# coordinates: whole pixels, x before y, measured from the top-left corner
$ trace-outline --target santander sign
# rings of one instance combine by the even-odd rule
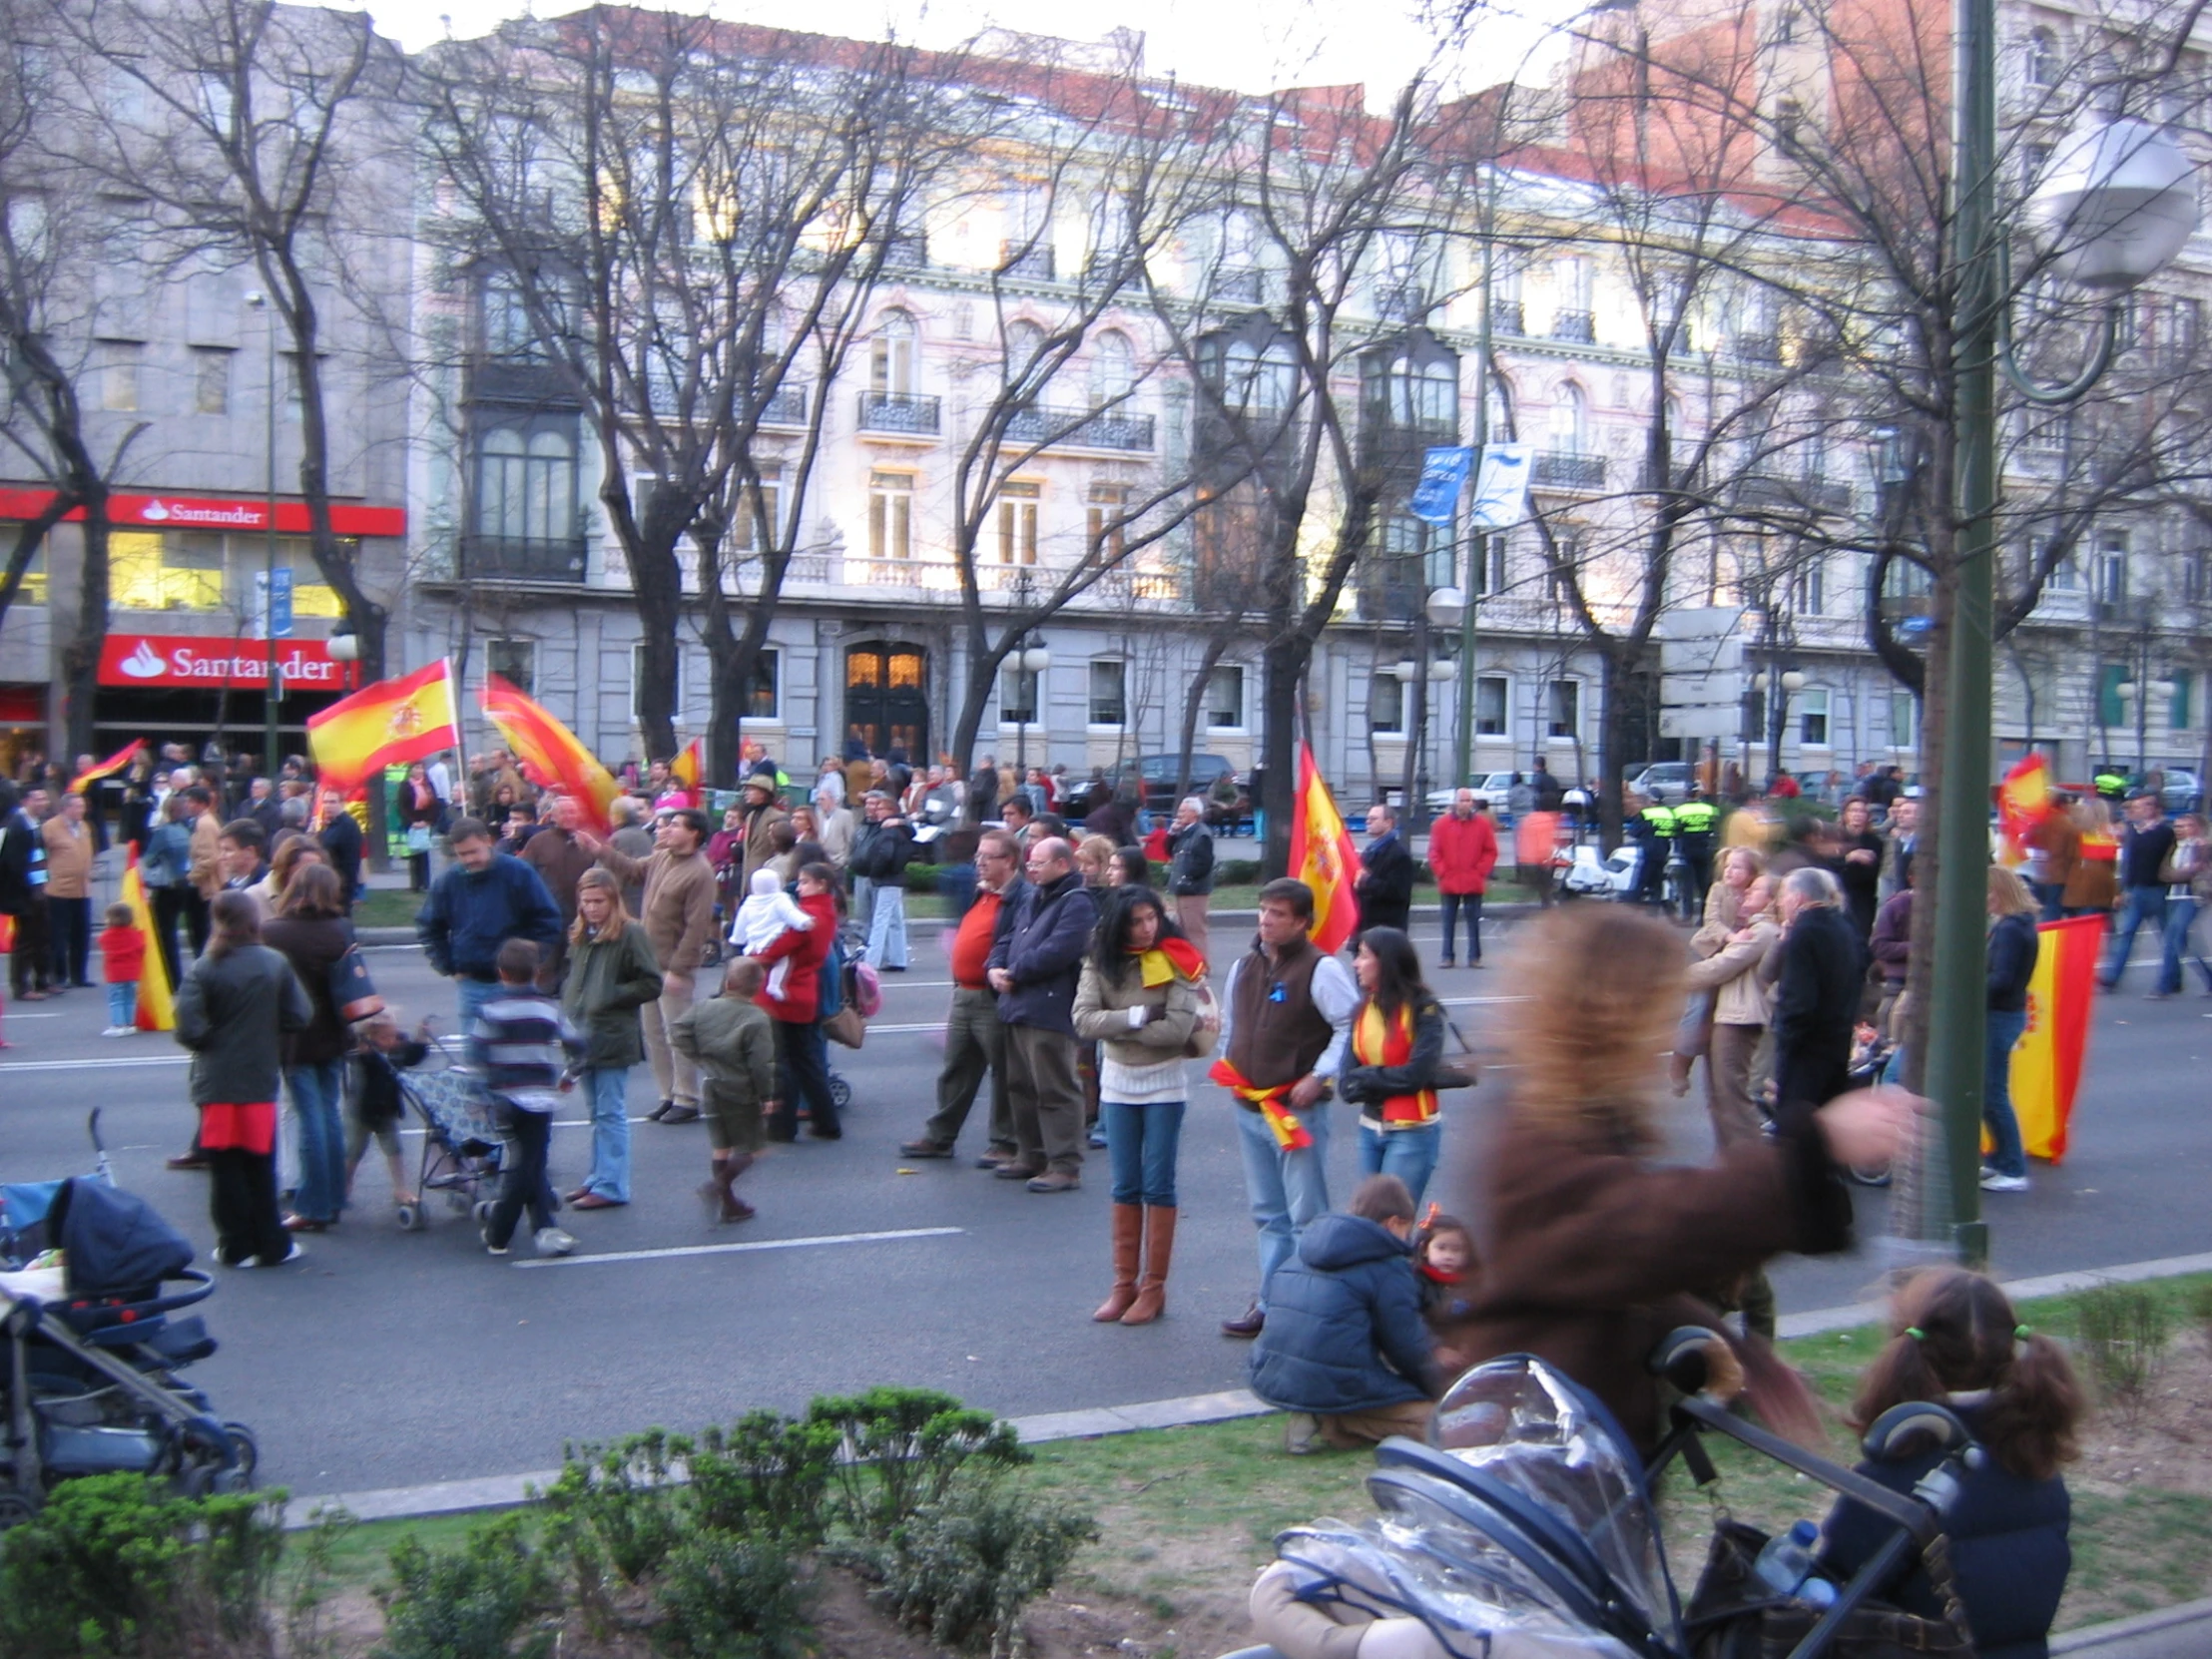
[[[267,642],[249,639],[233,640],[217,636],[174,636],[119,633],[110,635],[103,644],[97,679],[102,686],[127,687],[220,689],[227,688],[261,689],[268,675]],[[338,691],[353,686],[355,665],[330,659],[323,640],[297,639],[277,642],[277,668],[286,691]]]

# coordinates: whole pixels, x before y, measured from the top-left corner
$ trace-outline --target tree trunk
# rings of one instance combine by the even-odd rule
[[[638,693],[639,719],[647,760],[673,760],[678,750],[674,726],[680,665],[678,638],[683,603],[680,568],[673,552],[677,534],[655,535],[670,515],[663,510],[662,497],[676,492],[657,492],[645,524],[638,527],[638,547],[627,549],[641,630],[641,666]],[[617,492],[622,487],[619,479],[612,481]]]
[[[1632,714],[1622,688],[1626,675],[1618,650],[1608,648],[1602,653],[1601,692],[1606,706],[1600,725],[1599,777],[1593,790],[1586,782],[1585,791],[1595,796],[1601,849],[1618,845],[1624,833],[1625,803],[1623,798],[1625,782],[1621,774],[1628,738],[1626,727]]]
[[[94,721],[100,651],[110,622],[109,493],[104,482],[85,491],[79,607],[74,632],[62,652],[66,739],[71,755],[94,752]]]
[[[1272,879],[1289,873],[1292,817],[1296,798],[1299,745],[1303,734],[1303,683],[1312,650],[1302,637],[1286,629],[1272,637],[1263,655],[1263,796],[1260,804],[1266,815],[1266,835],[1262,850],[1262,879]]]
[[[1179,768],[1176,798],[1179,803],[1189,793],[1192,785],[1192,759],[1197,739],[1197,731],[1211,674],[1225,653],[1228,642],[1225,632],[1217,630],[1209,637],[1199,665],[1185,695],[1179,738]]]

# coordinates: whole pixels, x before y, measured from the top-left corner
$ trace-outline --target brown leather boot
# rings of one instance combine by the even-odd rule
[[[1137,1285],[1144,1212],[1142,1205],[1114,1204],[1111,1209],[1111,1234],[1114,1269],[1114,1283],[1110,1295],[1093,1315],[1094,1322],[1107,1323],[1119,1321],[1137,1299]]]
[[[754,1208],[738,1197],[733,1190],[735,1181],[757,1161],[751,1153],[737,1153],[730,1158],[722,1188],[722,1200],[719,1221],[725,1225],[753,1219],[756,1213]]]
[[[1121,1323],[1130,1326],[1151,1323],[1164,1313],[1165,1287],[1172,1259],[1178,1212],[1175,1207],[1149,1207],[1144,1212],[1145,1226],[1144,1272],[1135,1300],[1121,1317]]]

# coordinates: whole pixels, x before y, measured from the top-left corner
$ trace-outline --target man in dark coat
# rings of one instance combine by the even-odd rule
[[[1027,850],[1026,865],[1031,889],[1006,931],[994,940],[988,963],[987,982],[998,995],[998,1015],[1005,1026],[1008,1099],[1019,1155],[995,1170],[1000,1179],[1025,1180],[1031,1193],[1056,1193],[1076,1190],[1083,1156],[1084,1095],[1077,1074],[1072,1002],[1097,916],[1094,898],[1076,868],[1074,850],[1064,838],[1046,837]]]
[[[1842,908],[1841,887],[1827,870],[1808,865],[1785,876],[1778,901],[1785,928],[1771,1029],[1775,1043],[1774,1074],[1778,1107],[1817,1107],[1848,1091],[1850,1058],[1868,964],[1866,951]]]
[[[332,868],[339,878],[344,899],[350,909],[359,890],[364,838],[359,825],[346,810],[342,796],[334,790],[324,790],[320,795],[324,824],[317,837]]]
[[[1381,803],[1370,808],[1366,822],[1371,838],[1362,853],[1363,869],[1357,884],[1361,929],[1384,925],[1404,931],[1408,925],[1414,878],[1414,860],[1397,828],[1397,811]]]
[[[1286,1447],[1295,1454],[1315,1449],[1315,1437],[1342,1448],[1378,1442],[1391,1434],[1422,1435],[1438,1385],[1431,1337],[1422,1319],[1411,1257],[1416,1205],[1404,1183],[1392,1175],[1370,1176],[1354,1193],[1350,1214],[1326,1214],[1307,1226],[1296,1253],[1273,1278],[1267,1320],[1251,1359],[1252,1387],[1262,1398],[1293,1413],[1287,1428]]]

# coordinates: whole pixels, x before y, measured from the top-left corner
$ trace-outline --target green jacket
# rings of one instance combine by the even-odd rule
[[[692,1004],[670,1027],[671,1046],[698,1063],[708,1081],[732,1087],[742,1099],[764,1103],[776,1093],[776,1052],[774,1028],[766,1012],[753,1002],[724,994]]]
[[[590,938],[572,947],[561,997],[563,1011],[588,1038],[587,1066],[594,1069],[619,1069],[640,1063],[645,1055],[638,1009],[661,996],[661,970],[642,924],[632,919],[614,941]]]

